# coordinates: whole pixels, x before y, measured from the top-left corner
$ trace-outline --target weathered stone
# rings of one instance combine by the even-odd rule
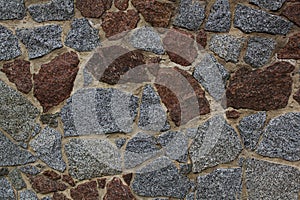
[[[31,190],[24,190],[26,191],[21,191],[19,197],[20,195],[20,200],[39,200],[36,194],[37,193],[35,193]]]
[[[63,181],[67,183],[71,186],[74,187],[76,185],[75,182],[71,176],[67,175],[63,175],[62,180]]]
[[[58,126],[58,121],[57,117],[58,118],[60,114],[58,113],[54,113],[56,114],[44,114],[40,116],[40,119],[43,124],[46,124],[53,128],[57,128]]]
[[[269,123],[266,127],[263,133],[263,138],[258,147],[256,152],[261,155],[274,158],[281,158],[290,161],[299,161],[300,159],[300,112],[296,112],[292,113],[287,113],[273,119]]]
[[[293,96],[293,97],[300,105],[300,88]]]
[[[284,35],[288,33],[291,28],[293,24],[287,20],[281,17],[267,13],[267,12],[261,10],[253,9],[249,7],[239,4],[238,4],[235,11],[234,22],[234,27],[241,29],[243,32],[247,33],[258,32],[274,34],[279,34]]]
[[[79,69],[78,67],[79,61],[78,55],[74,52],[68,52],[70,53],[65,53],[58,56],[48,63],[47,64],[43,64],[38,74],[34,74],[33,78],[34,80],[34,95],[39,101],[43,107],[43,111],[46,112],[53,107],[59,104],[69,97],[71,92],[73,88],[73,84]]]
[[[223,117],[219,116],[214,116],[214,117],[205,122],[203,125],[199,126],[197,134],[189,150],[190,157],[192,161],[193,165],[193,173],[201,172],[201,171],[210,167],[216,166],[219,164],[227,163],[233,161],[239,154],[242,150],[242,146],[239,139],[238,135],[232,127],[227,123]]]
[[[61,179],[61,175],[52,170],[47,170],[43,172],[43,175],[53,180],[57,180]]]
[[[293,4],[286,6],[288,7],[285,7],[281,14],[286,17],[291,21],[298,25],[299,27],[300,25],[300,21],[299,17],[300,13],[300,3],[295,3],[297,4]]]
[[[77,0],[76,3],[76,8],[81,12],[82,16],[90,18],[98,18],[102,16],[106,10],[110,9],[112,5],[113,0]]]
[[[198,49],[200,44],[200,49],[204,49],[206,47],[207,43],[207,36],[206,32],[202,29],[197,33],[196,40],[198,44]]]
[[[45,176],[41,175],[37,175],[37,176],[30,177],[30,180],[32,188],[37,192],[43,194],[47,194],[52,192],[63,191],[67,189],[67,186],[64,184],[58,181],[55,181],[50,179]]]
[[[106,185],[106,178],[102,178],[97,180],[98,186],[100,189],[104,189]]]
[[[23,166],[19,168],[20,171],[26,174],[31,175],[36,175],[40,173],[41,172],[40,169],[32,165],[26,165],[28,166]]]
[[[11,200],[15,200],[15,196],[14,191],[11,185],[7,179],[3,178],[0,177],[0,199]]]
[[[3,176],[5,176],[9,174],[9,172],[8,168],[0,168],[0,177]]]
[[[227,105],[237,109],[242,108],[246,108],[260,111],[261,110],[273,110],[283,108],[287,105],[290,94],[291,96],[292,84],[292,79],[289,74],[293,71],[295,67],[289,63],[285,62],[278,62],[264,69],[252,70],[246,68],[242,68],[237,71],[231,78],[226,93],[226,97]]]
[[[16,168],[11,171],[10,172],[8,176],[9,179],[13,186],[16,190],[20,190],[26,187],[26,184],[23,179],[20,172],[17,168]]]
[[[281,8],[283,4],[286,0],[249,0],[249,2],[254,4],[260,7],[260,8],[264,8],[270,10],[275,11]]]
[[[296,168],[284,165],[277,164],[264,161],[252,159],[246,159],[246,165],[245,178],[248,197],[250,199],[264,199],[268,200],[277,199],[281,199],[298,200],[298,193],[300,189],[300,171]]]
[[[131,182],[133,175],[132,173],[128,173],[130,174],[126,174],[122,176],[123,179],[125,183],[129,186]]]
[[[17,57],[21,55],[22,53],[18,42],[18,38],[14,35],[12,31],[1,25],[0,26],[0,61],[3,60],[9,60]],[[2,13],[1,11],[0,13]]]
[[[83,83],[83,87],[87,87],[91,85],[94,80],[94,78],[90,72],[85,68],[83,70],[83,80],[84,78]]]
[[[68,33],[65,41],[65,45],[76,50],[77,51],[81,52],[86,51],[90,51],[94,49],[98,46],[100,45],[100,43],[99,30],[92,27],[87,19],[83,18],[79,19],[75,19],[73,20],[71,25],[71,29]]]
[[[117,138],[119,139],[115,139],[115,143],[116,145],[119,149],[123,147],[126,142],[126,138]]]
[[[192,164],[180,164],[179,167],[180,165],[180,169],[179,173],[183,175],[186,175],[192,172]]]
[[[61,193],[55,192],[52,199],[49,200],[71,200],[65,196],[65,195]]]
[[[12,0],[8,2],[5,0],[1,0],[0,3],[0,20],[4,20],[19,19],[19,20],[24,18],[26,15],[26,9],[25,5],[24,0]]]
[[[300,33],[296,33],[298,34],[295,34],[290,37],[289,36],[289,40],[285,47],[279,50],[278,54],[278,58],[281,59],[300,59]]]
[[[227,110],[226,113],[225,112],[227,118],[230,119],[238,119],[239,118],[241,113],[235,110]]]
[[[230,5],[228,0],[216,0],[210,11],[210,13],[208,17],[208,19],[205,26],[205,30],[209,31],[218,32],[229,32],[231,24],[231,18]]]
[[[230,61],[235,63],[238,62],[238,61],[241,51],[244,41],[244,39],[242,38],[238,38],[234,36],[230,35],[213,35],[210,41],[209,46],[210,50],[217,54],[219,56],[227,61]]]
[[[128,7],[129,0],[114,0],[114,4],[117,9],[118,7],[118,9],[123,11],[127,9]]]
[[[92,181],[78,185],[76,188],[70,190],[70,193],[73,200],[80,200],[84,199],[91,200],[98,200],[99,198],[99,194],[97,188],[97,182],[95,181]]]
[[[107,192],[104,197],[103,200],[136,200],[136,199],[133,195],[130,189],[127,185],[124,185],[120,179],[116,177],[115,176],[107,185]]]

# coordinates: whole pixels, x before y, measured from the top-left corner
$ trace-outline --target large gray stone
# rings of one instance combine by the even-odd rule
[[[0,20],[5,20],[18,19],[22,19],[24,18],[26,14],[26,10],[24,0],[8,0],[10,1],[4,0],[0,0]]]
[[[249,0],[249,2],[259,6],[259,7],[274,11],[275,11],[281,8],[283,4],[286,0]]]
[[[23,166],[19,168],[20,171],[26,174],[32,175],[36,175],[40,173],[41,172],[40,169],[32,165],[25,165],[27,166]]]
[[[26,191],[21,191],[19,197],[20,195],[20,200],[39,200],[36,194],[36,193],[31,190],[24,190]]]
[[[11,185],[7,179],[3,178],[0,177],[0,199],[3,200],[13,200],[17,199],[15,197],[14,191]]]
[[[8,177],[13,186],[16,190],[20,190],[26,187],[26,184],[23,179],[20,172],[17,168],[15,168],[9,173]]]
[[[1,25],[0,26],[0,61],[3,60],[9,60],[17,57],[21,55],[22,53],[18,42],[18,38],[14,35],[12,31]]]

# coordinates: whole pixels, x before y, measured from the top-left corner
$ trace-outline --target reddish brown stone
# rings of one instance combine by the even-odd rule
[[[229,119],[236,119],[240,117],[240,112],[239,112],[235,110],[227,110],[226,113],[226,117]]]
[[[18,59],[13,62],[4,64],[3,67],[4,68],[0,70],[5,73],[8,79],[15,84],[18,90],[26,94],[28,94],[31,90],[33,85],[32,82],[31,77],[32,79],[32,75],[30,72],[30,62],[24,60],[20,60]]]
[[[196,40],[198,44],[200,44],[203,49],[206,47],[207,43],[207,35],[206,33],[202,28],[198,33],[196,37]]]
[[[288,42],[287,45],[278,52],[278,58],[283,59],[300,59],[300,33],[298,33],[290,37]]]
[[[43,107],[43,111],[46,112],[51,108],[59,104],[70,96],[70,94],[73,88],[73,84],[77,74],[78,70],[79,59],[76,53],[71,52],[69,53],[65,53],[56,57],[50,62],[46,64],[43,64],[38,74],[34,74],[34,95],[39,101]]]
[[[68,175],[63,175],[62,180],[70,185],[70,186],[74,187],[75,185],[75,183],[72,177]]]
[[[153,26],[158,27],[167,27],[169,23],[174,8],[173,4],[169,3],[163,3],[156,0],[133,0],[131,1],[134,7],[143,15],[144,19],[148,22]]]
[[[52,200],[71,200],[64,195],[65,194],[60,193],[54,193]]]
[[[292,86],[292,79],[289,73],[293,71],[295,67],[287,62],[278,62],[265,69],[252,70],[245,68],[239,70],[231,77],[229,85],[226,92],[227,99],[227,105],[237,109],[241,108],[257,110],[257,111],[262,110],[273,110],[283,108],[287,105],[290,94],[291,96]]]
[[[300,88],[293,96],[293,97],[300,105]]]
[[[36,175],[38,176],[30,177],[30,181],[33,189],[37,192],[43,194],[51,193],[52,192],[63,191],[67,189],[67,186],[61,182],[52,180],[45,176],[41,175]]]
[[[129,187],[123,184],[121,180],[120,179],[115,177],[113,180],[108,183],[107,188],[107,192],[104,197],[104,200],[134,200],[136,199],[133,195]]]
[[[97,180],[98,184],[98,187],[102,189],[104,189],[106,184],[106,178],[102,178]]]
[[[123,177],[123,179],[127,185],[130,185],[130,183],[132,179],[133,174],[131,173],[121,176]]]
[[[84,183],[80,185],[78,185],[75,189],[71,189],[70,192],[71,196],[73,199],[74,200],[98,200],[99,198],[99,196],[97,188],[97,182],[95,181],[89,181],[91,182]]]
[[[300,25],[300,3],[297,3],[289,5],[285,8],[284,9],[282,13],[282,15],[286,17],[291,21],[298,25],[299,27]]]
[[[106,10],[110,9],[112,5],[112,1],[114,0],[77,0],[76,2],[76,6],[79,11],[81,12],[82,16],[92,18],[98,18],[102,16]]]
[[[115,7],[119,9],[119,10],[123,10],[123,11],[127,9],[128,8],[128,4],[129,0],[114,0]]]
[[[61,175],[60,175],[57,173],[51,170],[47,170],[43,172],[43,176],[44,175],[49,178],[53,180],[56,180],[61,179]]]

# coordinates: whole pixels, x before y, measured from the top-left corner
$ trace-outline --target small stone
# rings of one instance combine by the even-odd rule
[[[20,172],[17,168],[16,168],[11,171],[10,172],[8,176],[9,179],[13,186],[16,190],[20,190],[26,187],[26,184],[23,179]]]
[[[91,181],[79,185],[75,188],[70,190],[70,193],[73,200],[80,200],[84,199],[91,200],[99,200],[99,194],[97,188],[97,182],[95,181]]]
[[[181,0],[180,3],[178,14],[177,14],[173,23],[174,26],[176,26],[184,28],[195,31],[199,29],[205,17],[205,6],[204,8],[201,4],[201,1],[185,0]]]
[[[81,52],[86,51],[90,51],[94,49],[98,46],[100,45],[100,43],[99,30],[96,29],[92,27],[87,19],[83,18],[79,19],[74,19],[72,22],[71,26],[71,30],[69,31],[65,41],[65,45],[76,50],[77,51]]]
[[[299,105],[300,103],[300,88],[293,96],[293,97],[298,103]]]
[[[76,185],[75,182],[71,176],[67,175],[63,175],[62,180],[63,181],[67,183],[71,186],[74,187]]]
[[[20,195],[20,200],[39,200],[36,194],[37,193],[35,193],[31,190],[24,190],[26,191],[21,191],[19,197]]]
[[[300,13],[300,3],[295,3],[297,4],[293,4],[286,6],[288,7],[285,7],[281,14],[286,17],[291,21],[298,25],[299,27],[300,25],[300,21],[299,17]]]
[[[89,18],[98,18],[102,16],[105,12],[111,8],[113,0],[77,0],[76,3],[76,8],[80,11],[82,16]]]
[[[300,133],[299,135],[300,129],[300,112],[293,112],[291,113],[287,113],[280,116],[272,119],[269,123],[264,130],[263,134],[263,138],[258,147],[256,151],[260,155],[269,157],[274,158],[281,158],[290,161],[300,161]]]
[[[9,172],[8,168],[0,168],[0,177],[3,176],[5,176],[9,174]]]
[[[14,35],[12,31],[1,25],[0,26],[0,61],[3,60],[9,60],[17,57],[21,55],[22,53],[19,45],[18,38]],[[1,3],[3,0],[0,3],[0,10],[1,8],[2,10]],[[2,13],[1,11],[0,13]]]
[[[205,26],[205,30],[209,31],[218,32],[229,32],[231,24],[231,18],[230,5],[228,0],[216,0],[213,6],[212,7]]]
[[[264,8],[272,11],[275,11],[281,8],[283,4],[286,0],[249,0],[249,2],[254,4],[260,7],[260,8]]]
[[[295,34],[290,37],[289,36],[289,40],[285,47],[279,50],[278,54],[278,58],[281,59],[300,59],[300,33],[296,33],[298,34]]]
[[[229,119],[238,119],[239,118],[241,113],[235,110],[227,110],[226,113],[226,117]]]
[[[58,126],[58,121],[57,117],[58,118],[60,114],[58,113],[54,113],[56,114],[44,114],[40,116],[40,119],[43,124],[46,124],[53,128],[57,128]]]
[[[131,182],[133,175],[132,173],[128,173],[130,174],[126,174],[122,176],[123,179],[125,183],[129,186]]]
[[[47,170],[43,172],[43,175],[51,179],[52,180],[57,180],[61,179],[61,175],[51,170]]]
[[[34,137],[39,133],[40,133],[41,129],[42,129],[40,125],[41,124],[35,124],[32,131],[31,136]]]
[[[117,9],[118,7],[118,9],[123,11],[127,9],[128,7],[129,0],[114,0],[114,4]]]
[[[52,192],[63,191],[67,189],[67,186],[64,184],[58,181],[55,181],[50,179],[45,176],[41,175],[37,175],[37,176],[30,177],[30,181],[33,189],[37,192],[43,194],[47,194]]]
[[[8,2],[5,0],[1,0],[0,3],[0,20],[8,20],[17,19],[19,20],[23,19],[26,15],[26,9],[25,5],[24,0],[11,0]]]
[[[65,195],[61,193],[55,192],[53,196],[52,200],[71,200],[65,196]]]
[[[86,68],[84,68],[83,71],[83,76],[84,82],[83,80],[84,84],[83,82],[83,87],[87,87],[91,85],[93,83],[94,79],[94,78],[91,73],[90,74]]]
[[[179,167],[180,165],[180,169],[179,173],[183,175],[186,175],[192,172],[192,164],[180,164]]]
[[[123,147],[126,142],[126,138],[119,138],[115,140],[115,143],[116,145],[119,149]]]
[[[39,169],[36,167],[32,165],[26,165],[28,166],[23,166],[19,168],[20,171],[26,174],[31,175],[36,175],[40,173],[41,172],[40,169]]]
[[[97,180],[98,184],[98,186],[100,189],[104,189],[106,185],[106,178],[102,178]]]
[[[283,35],[287,34],[290,30],[293,24],[287,20],[281,17],[267,13],[267,12],[261,10],[253,9],[249,7],[239,4],[238,4],[235,11],[234,22],[234,27],[241,29],[242,31],[246,33],[259,32],[273,34],[279,34]]]
[[[129,187],[123,184],[121,180],[119,178],[115,177],[107,184],[107,192],[104,197],[103,200],[136,200],[136,199],[133,195]]]
[[[14,195],[14,191],[11,185],[7,179],[3,178],[0,177],[0,199],[7,200],[15,200],[16,198],[15,193]]]
[[[61,40],[61,36],[62,30],[61,26],[57,25],[45,25],[47,26],[43,26],[29,29],[26,28],[22,29],[18,29],[16,30],[16,34],[21,41],[26,47],[28,52],[29,59],[32,59],[44,56],[44,55],[48,54],[54,50],[63,47]]]
[[[200,44],[200,49],[205,49],[205,48],[207,44],[207,36],[206,32],[202,29],[197,33],[196,40],[198,44],[199,46]]]

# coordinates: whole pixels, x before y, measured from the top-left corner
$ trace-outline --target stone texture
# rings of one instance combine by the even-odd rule
[[[50,125],[48,126],[52,128],[57,128],[58,126],[58,118],[60,115],[60,113],[51,114],[47,113],[48,114],[44,114],[40,116],[40,121],[44,124]]]
[[[209,31],[218,32],[229,32],[231,24],[231,18],[230,5],[228,0],[216,0],[210,11],[205,27],[205,30]]]
[[[225,198],[230,200],[241,199],[242,185],[242,169],[240,168],[232,168],[228,169],[219,169],[215,170],[211,173],[206,175],[200,176],[197,178],[197,182],[198,186],[196,193],[196,199],[205,199],[210,200],[221,199]]]
[[[0,20],[2,20],[23,19],[26,15],[26,9],[25,5],[24,0],[13,0],[9,1],[9,3],[5,0],[1,0],[0,3]]]
[[[36,175],[38,176],[34,176],[30,177],[30,180],[32,188],[37,192],[43,194],[47,194],[52,192],[63,191],[67,189],[67,186],[59,181],[55,181],[43,175]]]
[[[239,4],[238,4],[235,11],[234,22],[234,27],[241,29],[242,31],[246,33],[259,32],[273,34],[279,34],[284,35],[288,33],[293,24],[287,20],[281,17],[267,13],[267,12],[261,10],[253,9],[249,7]]]
[[[20,195],[20,200],[39,200],[36,194],[37,193],[35,193],[31,190],[24,190],[26,191],[21,191],[19,197]]]
[[[84,199],[89,200],[98,200],[99,198],[99,194],[97,188],[97,182],[95,181],[91,181],[79,185],[75,188],[70,190],[70,193],[73,200],[80,200]]]
[[[47,170],[43,172],[43,175],[53,180],[57,180],[61,179],[61,175],[52,170]]]
[[[34,80],[34,96],[38,99],[40,103],[43,107],[43,111],[46,112],[50,110],[53,107],[58,105],[70,96],[70,94],[73,88],[73,83],[76,77],[77,73],[79,69],[78,67],[79,61],[78,55],[74,52],[70,52],[59,55],[52,60],[48,63],[42,65],[40,70],[38,74],[34,74],[33,78]]]
[[[252,70],[246,68],[242,68],[237,71],[231,78],[226,93],[227,101],[227,105],[237,109],[242,108],[246,108],[260,111],[261,110],[273,110],[283,108],[287,105],[290,94],[291,96],[292,84],[292,79],[289,74],[293,71],[295,67],[289,63],[285,62],[278,62],[264,69]]]
[[[49,200],[71,200],[65,196],[65,195],[61,193],[55,192],[52,199]]]
[[[126,138],[117,138],[119,139],[115,139],[115,143],[116,145],[119,149],[123,147],[126,142]]]
[[[83,18],[79,18],[81,19],[75,19],[73,20],[71,25],[71,29],[68,33],[65,41],[65,45],[76,50],[77,51],[81,52],[86,51],[90,51],[94,49],[98,46],[100,45],[100,43],[99,30],[92,27],[87,19]]]
[[[232,127],[227,123],[223,117],[219,116],[215,116],[211,118],[198,128],[197,134],[190,147],[189,151],[190,157],[192,161],[194,173],[200,172],[205,169],[216,166],[220,164],[227,163],[232,161],[236,159],[239,154],[242,150],[242,146],[239,139],[238,135]]]
[[[11,200],[15,200],[16,197],[15,196],[14,191],[11,185],[7,179],[3,178],[0,177],[0,199]]]
[[[242,38],[238,38],[234,36],[230,35],[213,35],[210,41],[209,46],[210,50],[217,54],[219,56],[227,61],[230,61],[236,63],[238,62],[242,47],[243,47],[244,39]]]
[[[300,88],[293,96],[293,97],[298,103],[299,105],[300,103]]]
[[[57,25],[44,25],[46,26],[42,26],[33,28],[16,29],[16,33],[18,37],[25,46],[27,48],[29,59],[32,59],[44,56],[44,55],[48,54],[54,50],[63,47],[61,40],[61,36],[62,30],[61,26]]]
[[[281,199],[298,200],[298,193],[300,189],[300,171],[293,167],[277,164],[259,160],[251,159],[246,159],[246,169],[245,174],[246,186],[249,200],[259,199],[263,199],[270,200],[277,199],[277,200]]]
[[[26,165],[28,166],[23,166],[19,168],[20,171],[26,174],[31,175],[36,175],[40,173],[41,172],[40,169],[32,165]]]
[[[256,152],[261,155],[274,158],[281,158],[290,161],[299,161],[300,159],[300,112],[296,112],[292,113],[287,113],[272,119],[268,124],[265,129],[263,133],[263,138],[258,147]]]
[[[118,9],[123,11],[127,9],[129,4],[129,0],[114,0],[114,4],[117,9],[118,7]]]
[[[285,47],[279,50],[278,54],[278,58],[281,59],[300,59],[300,33],[297,33],[288,38],[290,39],[289,40]]]
[[[106,185],[106,178],[102,178],[97,180],[98,186],[100,189],[104,189]]]
[[[0,26],[0,61],[3,60],[9,60],[17,57],[21,55],[22,53],[18,42],[18,38],[14,35],[12,31],[1,25]],[[0,13],[2,13],[1,11]]]
[[[298,3],[289,5],[286,7],[284,9],[281,14],[286,17],[291,21],[295,23],[296,25],[300,26],[300,21],[299,17],[300,13],[300,2]]]
[[[103,200],[136,200],[136,199],[131,192],[130,188],[122,183],[122,182],[119,178],[115,177],[107,184],[107,192],[104,197]]]
[[[102,16],[106,10],[110,9],[112,5],[113,0],[77,0],[76,3],[76,8],[80,11],[82,16],[90,18],[98,18]]]
[[[11,183],[16,190],[20,190],[26,187],[26,184],[23,179],[20,172],[17,168],[16,168],[11,171],[10,172],[8,176],[9,179]]]
[[[206,32],[202,29],[197,33],[196,38],[196,40],[198,44],[198,47],[200,50],[205,48],[207,44],[207,36]]]
[[[5,176],[9,174],[9,172],[8,168],[0,168],[0,177],[3,176]]]
[[[200,1],[185,0],[181,0],[180,3],[178,13],[175,18],[173,24],[175,26],[176,26],[188,29],[188,30],[192,30],[194,31],[199,29],[205,17],[205,9],[202,5]]]
[[[74,187],[76,185],[75,182],[71,176],[67,175],[63,175],[62,180],[63,181],[67,183],[71,186]]]
[[[230,119],[238,119],[239,118],[241,113],[235,110],[227,110],[225,113],[227,118]]]
[[[260,7],[261,8],[262,8],[270,10],[275,11],[281,8],[283,4],[286,0],[249,0],[249,2],[254,4]]]
[[[123,179],[125,183],[129,186],[131,182],[133,175],[132,173],[128,173],[130,174],[126,174],[122,176]]]

